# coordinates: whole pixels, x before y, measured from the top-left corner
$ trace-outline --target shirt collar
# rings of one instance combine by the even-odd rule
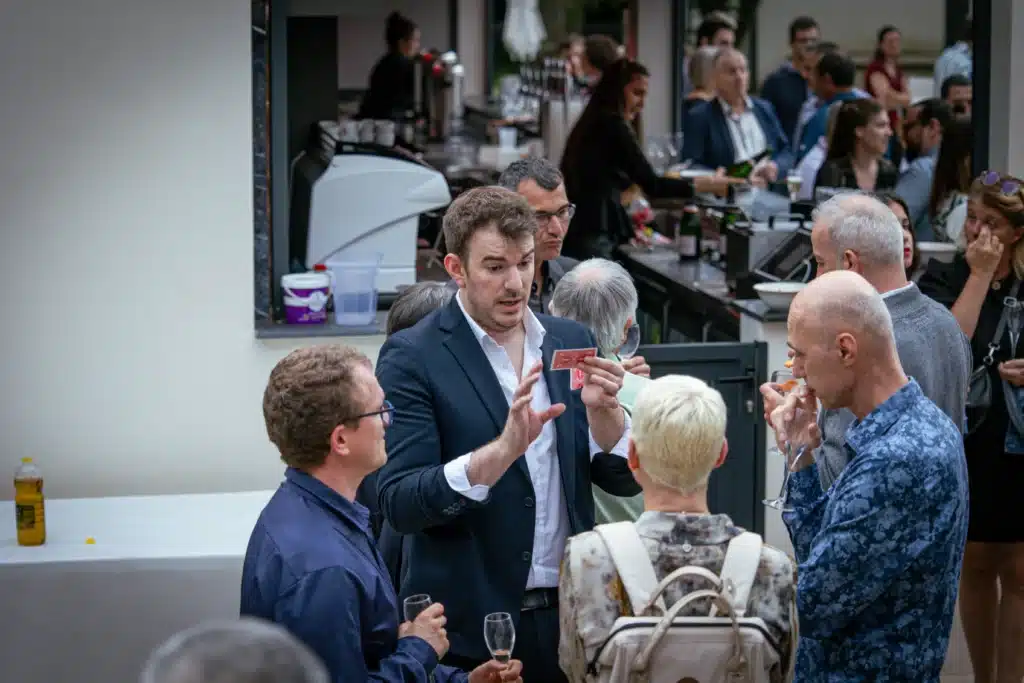
[[[718,96],[718,100],[724,112],[727,117],[733,117],[734,115],[732,107],[722,98]],[[753,104],[749,95],[744,97],[746,109],[743,113],[753,113]],[[740,113],[735,116],[741,115]]]
[[[362,531],[370,534],[370,517],[368,509],[356,501],[350,501],[339,493],[311,475],[295,468],[289,467],[285,473],[286,480],[307,493],[315,499],[318,503],[334,512],[340,517]]]
[[[531,297],[544,295],[553,290],[554,284],[550,272],[549,261],[543,261],[540,266],[541,272],[541,285],[539,289],[536,282],[531,282]]]
[[[729,516],[724,514],[706,514],[708,515],[655,511],[644,511],[636,521],[637,532],[644,537],[671,545],[679,545],[685,542],[701,545],[714,545],[726,543],[740,532]]]
[[[532,347],[540,348],[546,332],[543,326],[530,309],[526,307],[523,320],[527,341]],[[459,307],[466,319],[474,336],[482,346],[488,339],[492,344],[497,344],[490,336],[467,312],[462,299],[462,290],[455,297]]]
[[[903,293],[908,291],[914,286],[914,282],[908,282],[907,284],[899,288],[885,292],[886,293],[881,294],[881,298],[884,300],[889,298]]]
[[[855,421],[848,429],[846,433],[846,441],[855,453],[874,442],[892,427],[903,414],[914,411],[915,406],[924,396],[918,384],[914,379],[910,379],[907,383],[885,401],[868,414],[864,419]]]

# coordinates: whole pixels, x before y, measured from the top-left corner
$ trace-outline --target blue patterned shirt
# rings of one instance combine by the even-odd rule
[[[784,514],[799,565],[797,599],[801,636],[796,679],[801,682],[892,681],[938,682],[951,631],[968,523],[967,471],[961,436],[953,422],[911,381],[864,418],[852,424],[845,435],[851,461],[826,494],[822,494],[816,465],[809,466],[790,477],[789,500],[795,511]]]

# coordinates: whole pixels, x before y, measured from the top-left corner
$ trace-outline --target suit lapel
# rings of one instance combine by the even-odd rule
[[[726,116],[721,103],[716,98],[713,108],[718,124],[716,127],[719,131],[720,139],[716,147],[727,153],[728,162],[720,165],[723,166],[728,166],[732,164],[736,157],[736,151]]]
[[[575,459],[575,433],[572,415],[573,397],[569,386],[570,380],[569,373],[564,371],[551,371],[550,366],[553,353],[556,349],[562,348],[561,340],[547,332],[542,343],[543,372],[549,395],[551,404],[564,403],[567,410],[554,421],[556,432],[556,449],[564,496],[572,523],[575,485],[576,464]]]
[[[460,309],[454,297],[441,317],[441,326],[448,334],[445,338],[444,344],[466,375],[471,385],[486,409],[499,433],[503,430],[508,414],[508,402],[491,364]]]
[[[485,407],[493,422],[497,434],[501,434],[507,421],[509,410],[509,403],[492,366],[454,297],[440,317],[442,331],[448,332],[444,344],[466,375],[468,381]],[[529,470],[524,457],[519,457],[511,467],[519,470],[530,480]]]

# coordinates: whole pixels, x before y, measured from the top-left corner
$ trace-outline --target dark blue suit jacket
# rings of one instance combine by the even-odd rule
[[[717,98],[696,106],[687,114],[681,158],[691,160],[696,164],[713,169],[728,167],[736,162],[735,156],[736,152],[723,109]],[[771,104],[759,98],[751,97],[752,110],[762,128],[768,145],[773,151],[772,158],[779,168],[779,180],[784,180],[786,173],[793,167],[794,159],[789,141]]]
[[[384,518],[400,533],[408,534],[400,596],[424,592],[444,605],[451,653],[483,661],[490,657],[482,638],[484,615],[498,611],[509,612],[517,623],[530,567],[537,503],[525,459],[520,457],[490,490],[489,499],[480,504],[453,491],[444,475],[443,464],[496,440],[505,426],[509,405],[491,366],[455,299],[411,328],[388,337],[379,354],[376,372],[379,381],[395,410],[394,421],[385,434],[389,459],[378,475],[379,501]],[[594,527],[593,483],[614,495],[634,495],[640,491],[623,457],[603,453],[590,460],[588,419],[579,392],[570,392],[568,373],[548,371],[553,350],[597,346],[591,333],[575,322],[538,314],[546,333],[543,342],[544,375],[552,403],[565,403],[566,411],[555,420],[559,464],[571,535]]]

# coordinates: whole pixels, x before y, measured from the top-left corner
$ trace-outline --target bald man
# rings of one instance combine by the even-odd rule
[[[904,266],[903,227],[891,209],[876,198],[858,193],[845,193],[822,203],[815,211],[811,237],[813,252],[819,276],[835,270],[850,270],[863,276],[881,296],[891,316],[899,359],[906,374],[915,379],[926,397],[932,400],[962,429],[964,422],[965,404],[972,364],[970,343],[950,311],[920,291],[916,284],[908,280]],[[844,436],[855,417],[848,409],[824,410],[820,416],[822,444],[816,457],[822,490],[827,490],[841,474],[849,459]]]
[[[806,384],[792,392],[771,416],[780,446],[805,455],[795,460],[788,490],[789,512],[784,513],[799,565],[797,598],[801,635],[796,681],[939,681],[951,629],[967,527],[968,496],[966,464],[960,434],[956,426],[903,371],[897,354],[891,318],[880,294],[863,277],[849,271],[827,273],[809,284],[794,300],[788,318],[789,344],[794,353],[793,373]],[[846,432],[846,446],[851,452],[850,464],[827,493],[821,492],[813,456],[820,435],[816,417],[818,399],[825,409],[849,408],[857,420]],[[773,386],[761,387],[767,400],[779,401]]]

